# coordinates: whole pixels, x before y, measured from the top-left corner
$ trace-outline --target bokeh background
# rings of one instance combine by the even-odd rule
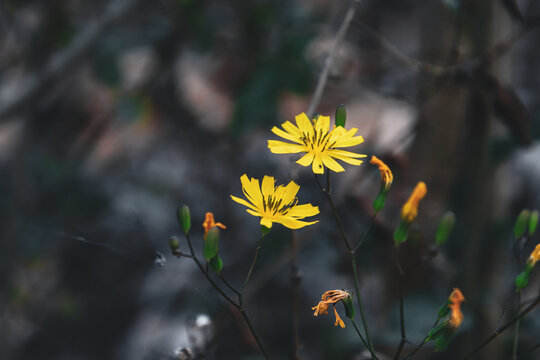
[[[239,359],[258,359],[259,353],[238,312],[221,299],[189,259],[170,256],[167,243],[170,235],[180,235],[175,208],[182,202],[191,207],[195,248],[201,254],[202,221],[207,210],[228,227],[222,232],[220,252],[225,264],[223,275],[238,287],[243,281],[260,232],[258,222],[228,196],[241,194],[240,176],[274,175],[281,184],[293,179],[301,185],[300,200],[321,206],[320,223],[297,232],[300,281],[296,316],[291,309],[291,231],[276,225],[268,235],[248,291],[248,313],[273,359],[288,359],[294,353],[293,318],[299,317],[299,359],[364,359],[365,351],[351,327],[334,328],[332,317],[313,318],[311,309],[326,289],[353,289],[349,261],[328,206],[309,169],[295,164],[298,156],[272,155],[267,148],[271,128],[306,110],[337,32],[352,2],[317,0],[272,1],[122,0],[83,1],[79,0],[22,1],[2,0],[0,8],[0,359],[189,359]],[[415,356],[419,359],[460,359],[516,313],[513,280],[539,238],[537,234],[525,246],[521,264],[515,255],[512,234],[513,220],[522,208],[540,208],[540,49],[540,3],[533,0],[365,0],[355,4],[357,10],[343,42],[337,47],[317,113],[332,115],[341,102],[348,107],[347,127],[357,127],[366,140],[355,151],[384,158],[396,176],[387,204],[359,252],[361,289],[375,346],[383,355],[392,356],[400,338],[392,233],[399,221],[399,210],[415,183],[423,179],[430,188],[408,243],[403,248],[407,337],[416,345],[424,336],[454,286],[463,289],[465,322],[446,352],[432,353],[430,344]],[[332,176],[338,211],[350,237],[358,239],[372,218],[371,203],[380,188],[378,169],[366,163]],[[540,341],[540,312],[535,309],[521,323],[518,359],[538,359],[540,351],[528,351]],[[458,221],[448,244],[434,249],[433,240],[436,224],[444,211],[453,210]],[[510,359],[512,331],[506,331],[474,358],[481,359]],[[522,301],[537,297],[540,277],[534,273]]]

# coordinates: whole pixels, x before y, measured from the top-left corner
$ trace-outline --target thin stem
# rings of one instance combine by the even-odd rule
[[[528,313],[536,307],[540,302],[540,296],[538,296],[535,301],[528,306],[520,313],[518,315],[508,322],[502,327],[494,331],[494,333],[489,337],[480,345],[473,350],[467,355],[463,358],[466,359],[470,358],[481,350],[503,332],[509,328],[515,323],[524,317]]]
[[[356,10],[355,6],[360,0],[354,0],[351,4],[348,10],[335,38],[331,48],[325,60],[324,67],[319,77],[314,94],[310,103],[308,107],[307,114],[311,117],[315,109],[319,103],[323,93],[324,88],[326,84],[331,64],[335,53],[337,49],[339,44],[343,39],[354,17]]]
[[[533,346],[526,351],[522,353],[519,354],[518,358],[520,358],[525,355],[531,353],[537,349],[540,348],[540,343],[537,343],[537,344]]]
[[[419,351],[427,342],[429,336],[429,332],[428,335],[425,336],[421,343],[414,348],[409,354],[405,356],[402,360],[407,360],[409,359]],[[441,319],[438,318],[432,327],[432,329],[436,327]]]
[[[396,258],[396,267],[398,271],[398,278],[399,300],[400,322],[401,340],[399,345],[394,356],[394,360],[398,360],[400,355],[407,340],[406,336],[404,316],[404,304],[403,285],[403,281],[404,273],[400,263],[399,256],[399,246],[396,246],[395,256]]]
[[[292,346],[291,359],[299,359],[298,355],[299,341],[299,291],[301,279],[298,263],[298,234],[293,230],[291,230],[291,275],[290,273],[291,281],[291,290],[292,320],[291,327],[292,325]]]
[[[369,348],[365,339],[359,330],[354,320],[355,319],[350,319],[350,320],[354,327],[359,337],[362,342],[366,347],[367,348]]]
[[[227,281],[221,274],[217,273],[216,274],[228,288],[232,291],[238,296],[242,295],[241,294],[238,290]]]
[[[190,251],[191,257],[194,261],[201,272],[221,296],[237,309],[239,310],[243,317],[246,323],[260,350],[263,354],[266,359],[269,360],[270,359],[264,348],[251,323],[243,307],[243,293],[240,293],[227,283],[224,278],[219,275],[220,277],[225,283],[228,286],[238,295],[239,302],[237,303],[233,300],[226,294],[223,291],[213,280],[205,270],[201,263],[195,255],[193,248],[192,243],[188,234],[185,235],[188,245]],[[249,278],[250,274],[254,265],[253,261],[250,271],[246,280],[246,285]],[[260,247],[261,238],[258,249]],[[245,293],[245,286],[244,291]]]
[[[241,308],[240,311],[246,323],[260,350],[263,354],[265,358],[265,359],[270,360],[269,356],[266,352],[258,336],[257,336],[253,327],[250,320],[247,315],[245,309]]]
[[[247,285],[252,274],[255,264],[257,260],[264,236],[265,235],[262,235],[258,242],[254,257],[253,258],[252,262],[245,280],[244,283],[242,291],[242,295],[244,295],[246,290]]]
[[[350,252],[353,271],[354,282],[357,300],[359,308],[361,318],[367,340],[367,347],[370,352],[372,360],[377,358],[374,352],[374,348],[371,339],[364,310],[363,304],[360,293],[359,288],[359,282],[357,272],[357,267],[355,255],[353,252]]]
[[[365,241],[371,229],[372,228],[378,213],[379,212],[375,212],[371,218],[371,219],[367,228],[364,232],[364,233],[355,247],[354,246],[353,252],[356,252],[359,248]]]
[[[200,262],[196,256],[195,256],[192,244],[190,238],[188,234],[185,234],[186,239],[188,244],[191,256],[194,261],[200,270],[209,282],[223,298],[224,298],[231,304],[236,308],[240,310],[240,305],[233,300],[226,294],[222,291],[222,290],[214,281],[204,269],[203,265]]]

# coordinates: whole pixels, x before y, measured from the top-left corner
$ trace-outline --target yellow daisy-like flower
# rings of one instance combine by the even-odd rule
[[[295,116],[296,126],[288,121],[281,125],[284,130],[282,130],[277,127],[272,127],[272,132],[280,137],[293,142],[292,143],[274,140],[268,140],[268,146],[272,153],[280,154],[301,153],[306,154],[296,162],[301,165],[306,166],[312,165],[312,169],[315,174],[324,174],[324,166],[336,172],[341,172],[345,170],[334,158],[353,165],[360,165],[363,161],[357,159],[367,156],[339,149],[354,146],[360,144],[364,141],[362,136],[354,136],[358,130],[356,127],[346,131],[342,126],[335,127],[330,131],[330,116],[320,116],[311,122],[305,113]]]
[[[375,156],[372,156],[370,163],[377,166],[379,169],[382,183],[384,188],[387,190],[391,187],[393,180],[393,176],[392,172],[388,166],[381,160]]]
[[[459,288],[454,288],[449,298],[450,305],[448,305],[451,310],[451,313],[449,321],[449,325],[454,328],[458,328],[463,321],[463,314],[461,310],[461,303],[465,301],[465,298]]]
[[[335,325],[344,328],[345,324],[337,312],[335,308],[335,304],[340,301],[350,297],[350,295],[348,292],[341,290],[329,290],[322,295],[321,300],[316,306],[311,309],[315,311],[313,316],[317,316],[320,314],[328,314],[328,307],[332,303],[336,319],[334,326]]]
[[[270,229],[273,222],[279,223],[291,229],[298,229],[308,225],[315,224],[319,220],[310,222],[300,221],[306,217],[313,216],[319,214],[319,208],[310,204],[297,205],[297,201],[296,195],[300,187],[292,181],[288,185],[275,187],[275,181],[273,177],[268,176],[264,176],[260,187],[258,179],[251,178],[251,181],[245,173],[241,178],[242,189],[247,200],[230,195],[232,199],[237,202],[248,207],[247,212],[252,215],[261,217],[260,224]]]
[[[424,198],[427,193],[427,185],[423,182],[419,182],[414,189],[409,198],[402,208],[401,215],[402,219],[410,223],[415,219],[417,215],[419,202]]]

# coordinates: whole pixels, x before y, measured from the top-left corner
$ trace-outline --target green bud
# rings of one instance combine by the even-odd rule
[[[454,331],[453,331],[447,327],[445,327],[438,335],[434,340],[435,346],[435,350],[437,351],[441,351],[446,349],[449,343],[452,338]]]
[[[410,223],[403,220],[402,220],[395,231],[394,234],[393,238],[394,238],[395,245],[399,245],[407,240]]]
[[[181,229],[183,230],[186,235],[189,231],[191,226],[191,220],[189,207],[186,205],[182,205],[178,207],[177,212],[178,221]]]
[[[210,268],[215,272],[218,274],[220,273],[223,267],[223,263],[221,257],[220,259],[219,255],[216,255],[216,256],[211,259],[210,258],[209,264]]]
[[[449,301],[446,302],[446,303],[439,308],[438,313],[438,318],[439,320],[443,318],[449,314],[450,310],[449,306]]]
[[[342,300],[343,305],[344,304],[346,316],[351,319],[353,319],[355,315],[355,308],[353,303],[352,296],[348,295],[350,296]]]
[[[443,323],[438,324],[436,327],[432,328],[428,334],[427,339],[428,341],[436,339],[442,332],[446,326],[446,323],[443,322]]]
[[[388,190],[383,187],[373,202],[373,209],[377,212],[381,211],[384,208],[386,199],[388,194]]]
[[[270,230],[270,228],[265,227],[267,226],[261,225],[261,230],[262,236],[265,236]]]
[[[529,220],[529,226],[528,230],[529,236],[535,235],[534,234],[537,228],[539,220],[539,211],[537,210],[535,210],[531,212]]]
[[[338,126],[345,127],[347,114],[346,106],[344,104],[340,104],[337,108],[336,110],[335,117],[335,126],[338,127]]]
[[[205,239],[203,253],[206,261],[209,261],[216,256],[217,256],[219,247],[219,231],[217,227],[214,227],[209,230],[207,234]]]
[[[525,209],[521,211],[516,220],[513,231],[514,232],[514,236],[516,239],[521,237],[523,235],[529,224],[529,219],[531,214],[529,210]]]
[[[447,241],[455,223],[455,217],[454,212],[448,211],[442,217],[437,229],[435,237],[435,241],[438,246],[443,245]]]
[[[528,284],[530,271],[529,271],[526,269],[517,276],[515,280],[516,287],[516,291],[519,291],[526,287]]]
[[[169,246],[172,254],[175,255],[177,254],[179,250],[180,242],[179,238],[176,236],[172,236],[169,240]]]

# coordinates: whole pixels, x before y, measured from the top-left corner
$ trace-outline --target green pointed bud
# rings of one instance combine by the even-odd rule
[[[434,340],[435,346],[435,350],[437,351],[441,351],[446,349],[447,348],[450,341],[452,339],[453,331],[447,327],[446,326]]]
[[[191,220],[189,207],[186,205],[182,205],[178,207],[177,212],[178,221],[181,228],[186,235],[189,231],[191,226]]]
[[[528,230],[529,236],[535,235],[534,234],[537,228],[539,220],[539,211],[537,210],[535,210],[531,212],[529,220],[529,226]]]
[[[516,291],[518,292],[525,288],[528,284],[530,271],[529,271],[526,269],[517,276],[515,280],[516,287]]]
[[[442,217],[437,229],[435,237],[435,241],[438,246],[442,245],[447,242],[448,239],[455,223],[455,217],[454,212],[448,211]]]
[[[446,316],[450,313],[450,309],[449,306],[450,302],[448,300],[444,305],[439,308],[438,313],[438,318],[439,320],[445,317]]]
[[[531,214],[529,210],[525,209],[520,212],[515,222],[513,232],[516,239],[522,237],[529,224],[529,219]]]
[[[217,227],[212,227],[208,232],[205,239],[203,253],[206,261],[209,261],[216,256],[217,256],[219,248],[219,231]]]
[[[345,127],[347,114],[346,106],[344,104],[340,104],[337,108],[336,110],[335,119],[335,126],[338,127],[338,126]]]
[[[270,230],[270,228],[265,227],[267,226],[261,225],[261,230],[262,236],[265,236]]]
[[[395,230],[393,238],[396,246],[400,246],[399,245],[407,240],[410,224],[409,222],[402,220],[396,230]]]
[[[350,295],[346,298],[342,299],[342,302],[344,305],[346,316],[351,319],[353,319],[355,315],[355,309],[351,295]]]
[[[216,256],[211,259],[210,258],[209,264],[210,268],[215,272],[218,274],[220,273],[223,267],[223,263],[221,257],[220,259],[219,255],[216,255]]]
[[[169,240],[169,246],[172,254],[174,255],[178,254],[179,250],[180,242],[179,238],[176,236],[172,236]]]
[[[384,208],[386,199],[389,191],[383,187],[373,202],[373,209],[377,212],[381,211]]]

